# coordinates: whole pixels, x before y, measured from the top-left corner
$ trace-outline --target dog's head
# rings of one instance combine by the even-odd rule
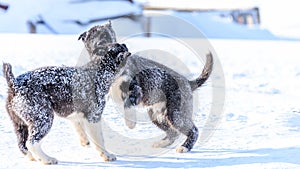
[[[109,23],[102,25],[98,25],[93,27],[87,31],[83,33],[79,36],[78,40],[82,40],[89,54],[91,54],[90,58],[91,57],[95,54],[99,56],[104,56],[108,49],[107,46],[107,44],[116,42],[116,36],[114,31],[112,28],[110,20]]]
[[[114,71],[115,69],[117,73],[120,72],[121,72],[122,68],[125,66],[127,59],[131,54],[132,53],[128,52],[128,49],[125,44],[113,43],[106,45],[107,47],[107,51],[104,58],[103,59],[103,63],[108,64]]]

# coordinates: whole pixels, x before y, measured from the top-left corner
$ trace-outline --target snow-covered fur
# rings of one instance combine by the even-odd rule
[[[7,111],[13,123],[18,140],[18,145],[22,153],[29,157],[30,159],[40,161],[45,164],[53,164],[58,163],[56,159],[48,156],[41,150],[41,141],[49,131],[52,125],[54,116],[54,112],[59,116],[71,119],[78,126],[77,130],[89,137],[88,140],[83,140],[87,145],[91,140],[96,146],[96,148],[105,161],[112,161],[116,159],[115,156],[110,154],[104,149],[100,123],[101,115],[105,106],[105,98],[113,81],[123,70],[124,65],[126,64],[127,58],[130,54],[126,46],[123,44],[112,43],[114,44],[107,44],[107,52],[102,59],[95,57],[90,62],[83,66],[79,67],[44,67],[33,70],[23,74],[15,78],[13,74],[11,65],[7,63],[3,63],[3,74],[7,81],[8,87],[8,95],[6,105]]]
[[[165,131],[167,135],[164,139],[157,143],[154,143],[153,147],[165,147],[172,144],[176,139],[180,132],[187,136],[186,141],[177,150],[177,152],[186,152],[191,150],[197,139],[198,135],[198,130],[192,120],[192,102],[193,104],[192,92],[202,85],[209,77],[213,68],[213,58],[211,53],[208,53],[206,59],[206,63],[200,76],[194,80],[190,81],[186,78],[175,71],[163,65],[156,62],[133,54],[128,60],[122,75],[118,77],[112,85],[109,94],[112,99],[119,105],[124,105],[125,113],[125,119],[126,125],[130,128],[134,128],[136,124],[136,116],[135,112],[130,110],[130,107],[139,104],[149,108],[148,114],[154,124],[161,129]],[[93,36],[85,36],[88,34],[97,34],[97,30],[95,29],[92,33],[85,32],[83,41],[85,45],[90,47],[89,51],[95,51],[100,48],[102,48],[104,40],[96,38]],[[106,29],[101,29],[100,33],[107,31],[106,35],[111,35],[110,37],[106,36],[105,39],[116,42],[115,34],[110,24],[106,24]],[[92,46],[87,42],[93,42]]]
[[[124,79],[121,83],[112,85],[111,90],[121,90],[123,102],[124,102],[125,111],[129,111],[132,106],[140,105],[148,107],[148,114],[153,123],[158,127],[166,132],[166,137],[152,146],[157,147],[165,147],[172,144],[177,138],[180,132],[181,133],[188,137],[186,140],[176,151],[180,153],[190,151],[194,145],[198,137],[198,130],[192,120],[193,110],[193,91],[202,85],[208,78],[211,73],[213,64],[213,58],[210,52],[206,57],[206,63],[200,77],[192,81],[187,80],[185,77],[165,66],[155,62],[133,55],[131,59],[129,59],[123,73],[116,81],[117,83],[119,79]],[[126,76],[126,81],[124,77],[124,76]]]

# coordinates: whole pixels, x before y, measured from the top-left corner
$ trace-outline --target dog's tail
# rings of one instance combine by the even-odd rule
[[[206,56],[206,62],[202,71],[201,75],[197,78],[194,80],[190,81],[190,84],[192,91],[196,90],[196,89],[206,82],[206,81],[209,77],[213,69],[213,57],[211,52],[209,52]]]
[[[13,92],[15,85],[15,78],[12,72],[12,66],[8,63],[3,63],[3,75],[5,78],[7,82],[7,84],[9,88],[9,90],[12,90]]]

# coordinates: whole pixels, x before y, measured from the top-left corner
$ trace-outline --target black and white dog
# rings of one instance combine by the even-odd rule
[[[126,125],[130,128],[134,128],[136,124],[135,120],[136,116],[134,112],[129,110],[131,107],[137,105],[142,105],[148,108],[148,114],[153,123],[162,130],[166,132],[166,137],[160,141],[152,145],[155,147],[165,147],[172,144],[178,137],[180,133],[184,134],[188,138],[181,146],[177,148],[177,152],[181,153],[190,151],[194,145],[198,137],[198,130],[192,120],[193,108],[193,92],[203,84],[209,77],[213,68],[213,57],[211,53],[206,54],[206,62],[203,70],[200,76],[194,80],[190,81],[185,77],[173,70],[159,63],[133,54],[128,60],[123,73],[115,80],[110,89],[110,96],[118,105],[124,105],[125,111],[125,117]],[[85,46],[91,51],[97,51],[98,49],[102,49],[105,41],[116,41],[115,34],[110,23],[103,26],[96,32],[86,32],[82,34]],[[104,34],[107,40],[100,40],[93,34]]]
[[[90,62],[83,66],[79,67],[45,67],[36,69],[23,74],[15,78],[13,74],[11,65],[7,63],[3,63],[3,74],[7,81],[8,87],[8,95],[6,105],[7,111],[13,123],[15,131],[18,141],[18,145],[21,152],[32,160],[36,160],[46,164],[56,164],[57,160],[47,155],[42,151],[41,146],[42,140],[49,131],[53,122],[54,114],[73,120],[78,132],[83,135],[82,144],[88,144],[91,140],[95,145],[97,150],[106,162],[116,160],[116,157],[105,150],[103,141],[100,121],[102,112],[105,106],[105,97],[108,93],[111,85],[117,76],[121,74],[126,63],[127,59],[130,54],[125,44],[109,43],[105,45],[106,51],[105,56],[94,57]],[[97,51],[93,56],[98,55]]]
[[[130,81],[126,80],[121,83],[119,88],[121,89],[124,102],[125,110],[137,105],[146,106],[148,109],[148,114],[153,123],[167,134],[165,138],[152,146],[157,147],[165,147],[173,143],[181,132],[183,134],[188,137],[181,146],[177,148],[177,152],[181,153],[190,151],[194,145],[198,137],[198,130],[192,119],[193,111],[193,91],[202,85],[208,78],[211,73],[213,62],[211,52],[206,57],[206,63],[200,77],[192,81],[187,80],[186,78],[172,70],[160,64],[147,61],[148,65],[152,64],[154,65],[142,69],[137,73],[133,74],[129,71],[133,70],[133,65],[130,65],[131,69],[126,69],[120,78],[124,78],[124,76],[129,76]],[[129,61],[127,65],[133,64],[132,62],[143,64],[143,59],[133,56],[133,58]],[[134,64],[135,68],[139,69],[139,64]]]

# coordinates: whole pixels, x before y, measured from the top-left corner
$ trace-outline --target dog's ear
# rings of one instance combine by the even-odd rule
[[[107,26],[111,28],[112,27],[111,24],[111,20],[109,18],[107,25]]]
[[[85,41],[87,33],[88,32],[85,32],[81,34],[78,39],[79,40]]]

